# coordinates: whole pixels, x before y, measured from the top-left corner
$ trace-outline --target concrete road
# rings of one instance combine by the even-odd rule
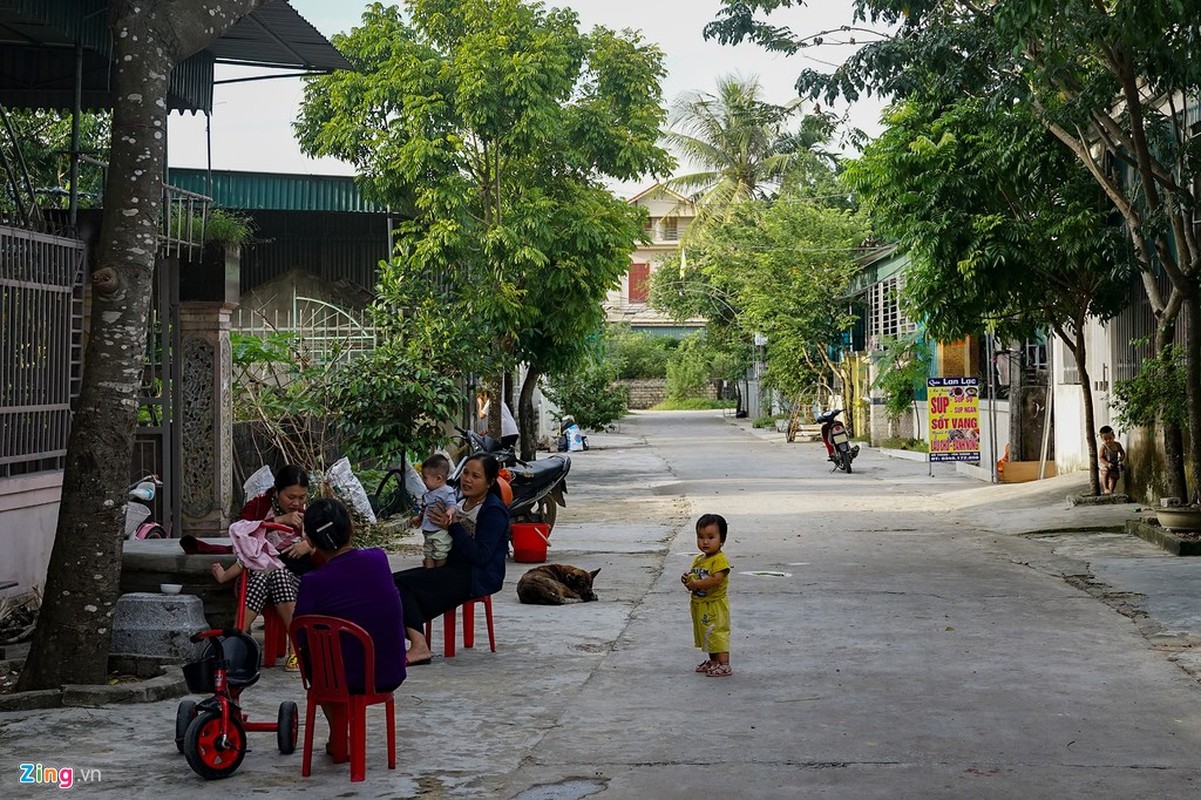
[[[829,472],[821,444],[792,444],[756,435],[712,412],[638,414],[574,459],[567,507],[551,538],[551,559],[595,570],[601,602],[559,608],[518,605],[512,587],[527,565],[511,564],[505,591],[496,598],[498,653],[477,648],[414,670],[398,692],[399,769],[386,770],[379,710],[371,712],[366,782],[352,786],[344,768],[318,756],[312,778],[299,778],[299,757],[273,752],[273,734],[251,734],[252,751],[234,778],[207,786],[188,769],[171,742],[174,702],[0,715],[0,790],[3,796],[42,796],[48,787],[18,785],[20,762],[101,770],[101,780],[75,784],[81,796],[176,797],[203,790],[229,797],[282,796],[303,788],[324,797],[534,798],[1175,798],[1196,795],[1201,774],[1201,688],[1145,635],[1145,627],[1060,577],[1092,557],[1060,539],[1019,536],[1065,514],[1040,488],[994,487],[865,450],[851,475]],[[720,680],[695,674],[686,593],[677,580],[695,551],[692,521],[709,510],[729,518],[734,676]],[[302,700],[296,677],[271,669],[245,696],[252,717],[271,718],[280,699]],[[1134,569],[1109,550],[1106,563],[1115,576]],[[1139,550],[1151,568],[1164,562]]]

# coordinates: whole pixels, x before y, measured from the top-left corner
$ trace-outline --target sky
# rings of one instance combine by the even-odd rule
[[[784,104],[796,97],[793,87],[797,75],[806,67],[825,69],[846,57],[854,47],[822,46],[791,57],[769,53],[755,45],[725,46],[703,40],[702,30],[722,6],[719,0],[549,0],[546,5],[569,6],[577,11],[583,30],[599,24],[618,30],[629,28],[641,31],[645,39],[658,43],[665,52],[664,100],[669,104],[683,93],[713,90],[720,75],[758,77],[768,101]],[[211,156],[213,169],[337,175],[353,174],[352,166],[331,158],[311,159],[302,154],[290,128],[297,117],[302,96],[300,79],[275,79],[215,86],[213,116],[172,114],[169,123],[169,159],[171,166],[206,167],[206,124],[211,125]],[[291,0],[291,5],[326,37],[357,26],[368,0]],[[813,0],[810,7],[779,12],[774,19],[803,35],[851,23],[851,0]],[[866,101],[850,109],[851,123],[873,135],[879,132],[880,101]],[[217,79],[254,74],[245,68],[218,67]]]

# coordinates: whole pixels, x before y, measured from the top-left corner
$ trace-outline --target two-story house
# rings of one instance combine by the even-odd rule
[[[679,323],[662,313],[651,308],[648,303],[651,275],[666,263],[678,264],[683,236],[696,217],[696,208],[690,200],[659,182],[629,198],[628,203],[647,209],[648,218],[644,232],[644,242],[631,253],[629,270],[622,280],[619,288],[610,291],[604,303],[607,323],[613,324],[628,323],[633,330],[676,336],[681,336],[704,327],[705,320],[699,317]]]

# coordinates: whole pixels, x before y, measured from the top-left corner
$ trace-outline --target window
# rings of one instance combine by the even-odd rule
[[[645,304],[648,300],[650,271],[648,263],[631,263],[628,275],[628,284],[627,303],[638,303]]]
[[[664,240],[674,242],[679,240],[678,225],[678,221],[675,217],[663,219],[662,223]]]
[[[897,276],[880,282],[872,286],[869,292],[869,305],[870,341],[872,350],[882,350],[884,338],[893,338],[916,331],[916,324],[905,317],[900,307],[899,295],[903,285],[903,277]]]

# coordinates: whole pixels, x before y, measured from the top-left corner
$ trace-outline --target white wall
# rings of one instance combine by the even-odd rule
[[[43,587],[56,531],[62,480],[62,472],[43,472],[28,476],[0,479],[0,551],[5,555],[0,561],[0,581],[17,580],[18,586],[0,592],[0,596],[22,594],[35,587]]]

